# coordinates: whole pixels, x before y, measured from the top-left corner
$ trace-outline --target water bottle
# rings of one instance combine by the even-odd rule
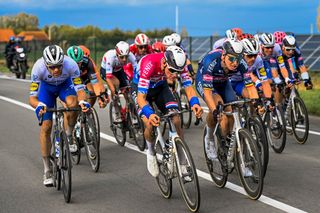
[[[58,134],[56,134],[55,143],[55,156],[58,158],[60,155],[60,139]]]

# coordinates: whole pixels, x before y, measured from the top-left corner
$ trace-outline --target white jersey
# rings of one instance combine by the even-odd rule
[[[262,48],[260,52],[263,59],[264,60],[270,60],[270,58],[273,62],[274,61],[276,60],[280,68],[281,68],[285,67],[284,60],[282,54],[281,46],[280,45],[276,43],[274,46],[272,55],[270,56],[264,56],[263,53]]]
[[[123,64],[121,64],[116,54],[116,50],[114,49],[112,50],[110,50],[105,53],[102,59],[101,66],[103,68],[106,70],[106,75],[109,76],[113,74],[111,73],[117,72],[123,69]],[[130,52],[129,51],[128,59],[128,63],[129,61],[132,65],[134,69],[137,67],[137,64],[135,56]]]
[[[38,88],[40,83],[44,82],[50,85],[57,86],[58,86],[66,81],[66,80],[71,79],[74,85],[75,90],[77,91],[84,88],[84,86],[80,78],[80,71],[78,66],[76,62],[69,57],[68,56],[64,56],[62,71],[61,75],[57,77],[53,77],[51,73],[49,72],[44,60],[41,56],[41,58],[37,60],[32,69],[31,76],[31,80],[32,82],[30,86],[34,88],[30,90],[30,95],[33,96],[37,96],[38,92]]]
[[[219,48],[221,48],[222,47],[225,40],[226,40],[225,36],[224,38],[222,38],[216,41],[213,45],[213,50]]]
[[[267,80],[267,76],[264,66],[263,60],[260,55],[258,55],[255,60],[252,66],[249,66],[248,64],[248,72],[256,74],[259,79],[262,80]]]

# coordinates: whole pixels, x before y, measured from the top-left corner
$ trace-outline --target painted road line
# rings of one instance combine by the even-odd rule
[[[262,195],[259,199],[258,201],[259,201],[275,208],[288,212],[305,213],[305,211],[298,209],[294,207],[278,201],[274,199]],[[2,96],[0,96],[0,100],[6,101],[10,103],[12,103],[30,110],[34,111],[34,109],[30,106],[26,104],[16,100]],[[246,193],[242,187],[237,185],[230,182],[227,182],[226,186],[224,187],[228,188],[233,191],[237,192],[246,196]],[[197,168],[197,172],[198,176],[202,178],[211,182],[213,182],[211,179],[210,174],[209,174],[198,169]],[[104,139],[114,143],[117,143],[115,138],[112,136],[105,134],[107,133],[100,132],[100,136]],[[141,151],[134,145],[127,143],[126,142],[125,147],[143,154],[146,154],[146,151]]]

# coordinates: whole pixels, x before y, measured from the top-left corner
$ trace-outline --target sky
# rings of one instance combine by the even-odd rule
[[[138,29],[145,30],[161,29],[165,28],[176,29],[176,6],[178,6],[179,13],[178,29],[179,33],[184,26],[190,36],[209,36],[215,34],[223,35],[228,28],[239,27],[249,33],[262,32],[271,32],[279,30],[286,31],[291,31],[297,34],[308,34],[312,24],[314,29],[314,33],[318,33],[316,22],[319,0],[79,0],[75,1],[69,0],[0,0],[0,16],[5,15],[15,15],[22,12],[38,16],[40,27],[52,24],[66,24],[78,27],[89,25],[97,26],[104,30],[118,28],[125,30],[134,30]]]

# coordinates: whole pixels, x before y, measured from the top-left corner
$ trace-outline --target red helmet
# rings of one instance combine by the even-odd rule
[[[149,39],[145,34],[142,33],[138,34],[135,38],[135,43],[137,46],[148,45],[149,43]]]
[[[84,54],[84,56],[89,57],[90,57],[90,51],[87,47],[83,45],[79,45],[79,47],[83,50]]]
[[[238,38],[243,34],[243,30],[240,28],[232,28],[231,30],[235,32],[236,32]]]
[[[166,49],[165,45],[161,42],[155,42],[154,44],[153,42],[152,49],[156,52],[164,52]]]
[[[273,32],[275,33],[273,34],[275,38],[275,43],[280,44],[282,44],[283,39],[286,35],[286,33],[282,31],[275,31],[277,32]]]
[[[241,34],[239,37],[238,35],[238,40],[242,40],[246,38],[249,39],[249,38],[253,38],[255,37],[251,34],[247,33],[245,33]]]

